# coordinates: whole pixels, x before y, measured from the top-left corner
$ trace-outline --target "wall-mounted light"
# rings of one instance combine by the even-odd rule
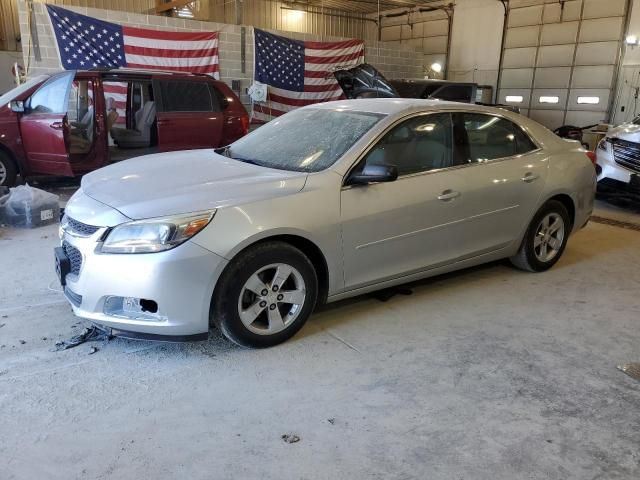
[[[599,103],[600,102],[600,98],[596,96],[578,96],[577,99],[577,103],[580,104],[586,104],[595,105]]]
[[[304,12],[300,10],[289,10],[287,15],[289,20],[295,22],[302,20],[304,16]]]
[[[436,62],[432,64],[430,68],[434,71],[434,72],[439,73],[442,71],[442,66],[440,63]]]
[[[629,46],[633,47],[638,45],[639,41],[637,36],[635,35],[628,35],[625,39],[625,43]]]

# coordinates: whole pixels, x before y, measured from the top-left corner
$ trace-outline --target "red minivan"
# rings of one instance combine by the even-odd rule
[[[66,71],[56,74],[35,77],[0,97],[0,186],[14,186],[18,173],[23,178],[37,175],[78,176],[113,162],[149,153],[224,146],[245,135],[249,127],[249,117],[239,99],[227,85],[206,75],[123,69],[97,69],[84,71]]]

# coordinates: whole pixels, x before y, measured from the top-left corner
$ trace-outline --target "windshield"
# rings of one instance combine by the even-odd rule
[[[37,84],[47,79],[49,77],[46,75],[40,75],[35,77],[34,77],[24,83],[9,91],[0,97],[0,108],[4,107],[8,103],[23,93]]]
[[[328,109],[312,109],[306,108],[292,111],[268,123],[232,144],[225,153],[232,158],[270,168],[294,171],[316,172],[327,168],[337,161],[349,148],[379,121],[384,115],[370,113]]]

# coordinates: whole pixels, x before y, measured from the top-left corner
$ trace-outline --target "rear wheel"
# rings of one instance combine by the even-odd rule
[[[0,186],[14,187],[16,183],[17,171],[16,166],[12,159],[4,152],[0,151]]]
[[[571,226],[568,211],[561,202],[554,200],[549,200],[538,212],[530,224],[517,254],[510,258],[511,263],[519,269],[534,272],[539,272],[547,270],[553,266],[560,258],[565,249]]]
[[[252,247],[238,255],[223,272],[215,291],[212,306],[212,321],[227,338],[242,346],[258,348],[270,347],[285,341],[294,335],[304,324],[315,307],[318,287],[316,273],[309,259],[298,249],[284,242],[269,242]]]

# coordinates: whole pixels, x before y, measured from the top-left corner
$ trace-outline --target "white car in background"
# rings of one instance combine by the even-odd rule
[[[640,115],[631,121],[609,130],[605,138],[600,141],[596,149],[596,165],[598,186],[601,187],[640,193]]]

